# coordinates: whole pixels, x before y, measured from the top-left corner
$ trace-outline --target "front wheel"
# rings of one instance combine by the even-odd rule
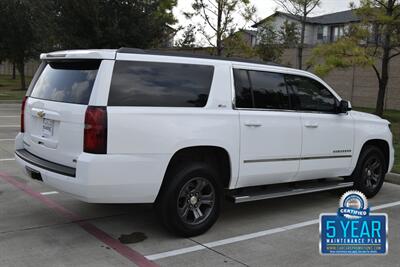
[[[386,167],[385,158],[381,150],[374,146],[369,146],[362,150],[356,169],[352,176],[354,183],[354,187],[366,195],[366,197],[370,198],[374,196],[378,193],[382,186],[386,171]]]
[[[214,224],[218,217],[220,208],[221,186],[217,181],[218,174],[212,167],[205,163],[199,162],[194,162],[177,168],[169,173],[166,181],[167,183],[161,191],[156,203],[157,211],[167,229],[176,234],[186,237],[195,236],[204,233]]]

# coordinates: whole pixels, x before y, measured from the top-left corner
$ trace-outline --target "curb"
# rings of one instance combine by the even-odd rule
[[[22,100],[22,99],[20,100],[0,100],[0,104],[21,104]]]
[[[385,181],[391,183],[395,184],[399,184],[400,186],[400,174],[394,173],[388,173],[387,175],[386,173]]]

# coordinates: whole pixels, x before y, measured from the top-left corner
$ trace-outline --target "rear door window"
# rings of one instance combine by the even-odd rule
[[[260,109],[289,109],[289,98],[284,78],[282,74],[270,72],[256,71],[249,71],[249,73],[253,94],[254,100],[254,104],[255,108]]]
[[[236,102],[236,107],[239,108],[268,109],[279,110],[290,109],[290,100],[285,81],[283,74],[263,71],[254,71],[250,70],[234,69],[235,92]]]
[[[213,77],[214,67],[205,65],[184,64],[174,63],[144,62],[133,61],[116,61],[114,68],[108,102],[108,106],[145,106],[168,107],[204,107],[207,102]]]
[[[99,60],[73,60],[69,61],[62,61],[48,62],[44,68],[32,90],[30,97],[46,100],[69,103],[80,104],[88,104],[92,90],[94,82],[96,78],[99,66],[101,61]]]

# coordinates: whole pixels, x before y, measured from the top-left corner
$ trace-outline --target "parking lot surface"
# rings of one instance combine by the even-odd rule
[[[19,114],[20,106],[16,104],[0,104],[0,266],[182,266],[386,266],[400,266],[399,256],[400,246],[400,186],[389,183],[385,183],[380,193],[368,202],[375,211],[387,213],[389,220],[389,252],[387,256],[320,256],[319,251],[319,237],[318,218],[321,213],[336,212],[339,198],[344,191],[339,190],[242,204],[223,203],[222,215],[213,228],[205,234],[194,238],[178,238],[165,231],[155,216],[151,205],[111,204],[89,204],[76,200],[65,194],[29,178],[18,169],[14,159],[14,138],[19,130]]]

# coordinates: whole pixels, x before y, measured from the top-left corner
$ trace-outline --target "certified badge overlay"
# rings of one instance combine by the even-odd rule
[[[371,255],[375,254],[380,255],[386,255],[388,251],[388,223],[387,214],[370,213],[367,199],[364,194],[358,191],[347,191],[341,198],[339,202],[339,208],[337,213],[328,213],[320,215],[320,254],[325,255]]]

